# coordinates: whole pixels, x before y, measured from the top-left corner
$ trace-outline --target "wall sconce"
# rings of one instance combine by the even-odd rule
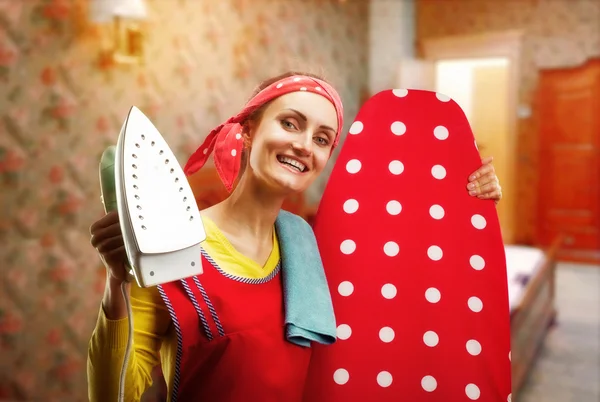
[[[101,50],[99,56],[99,64],[103,66],[118,64],[144,64],[144,37],[143,22],[147,17],[147,10],[144,0],[90,0],[89,17],[92,22],[104,25],[104,36]]]

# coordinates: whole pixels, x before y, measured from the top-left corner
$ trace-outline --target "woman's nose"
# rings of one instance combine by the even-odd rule
[[[296,141],[292,142],[292,148],[296,151],[300,153],[304,156],[310,156],[312,153],[312,134],[308,133],[296,139]]]

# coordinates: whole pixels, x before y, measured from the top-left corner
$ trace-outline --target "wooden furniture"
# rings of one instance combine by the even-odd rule
[[[554,240],[551,246],[544,250],[531,247],[507,246],[507,269],[509,273],[509,297],[511,301],[511,352],[513,400],[519,400],[518,395],[533,365],[547,333],[554,323],[557,315],[555,301],[555,285],[556,257],[563,240],[559,237]]]
[[[584,262],[600,262],[600,59],[589,61],[580,67],[567,69],[546,70],[540,73],[539,90],[539,139],[540,143],[539,188],[538,242],[548,247],[560,233],[565,234],[565,245],[558,258]]]

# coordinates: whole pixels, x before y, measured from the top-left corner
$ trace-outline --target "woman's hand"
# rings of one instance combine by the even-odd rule
[[[124,243],[120,226],[118,212],[112,211],[91,225],[90,229],[91,239],[90,241],[93,247],[97,250],[109,273],[111,278],[120,282],[124,281],[127,277],[125,266],[127,259]]]
[[[469,177],[469,181],[467,188],[469,195],[476,196],[481,199],[493,199],[497,205],[502,197],[502,190],[492,162],[494,157],[488,157],[483,159],[482,160],[482,166]]]

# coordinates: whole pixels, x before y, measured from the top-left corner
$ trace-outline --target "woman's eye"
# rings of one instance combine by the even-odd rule
[[[323,137],[316,137],[315,139],[319,145],[323,145],[324,146],[328,145],[328,139]]]
[[[296,129],[296,126],[292,123],[291,122],[286,120],[282,120],[281,123],[283,126],[289,129]]]

